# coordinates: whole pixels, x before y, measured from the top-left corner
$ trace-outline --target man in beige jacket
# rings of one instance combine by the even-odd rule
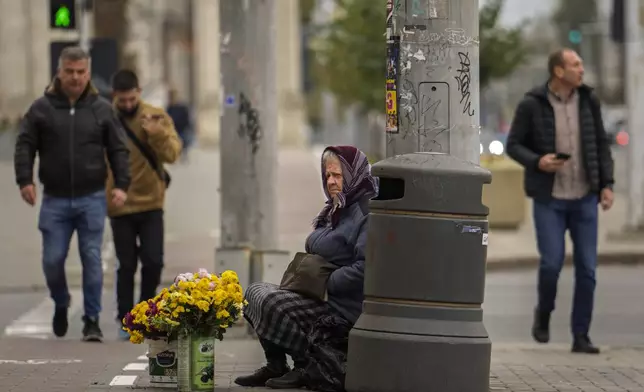
[[[136,73],[128,70],[121,70],[113,76],[112,84],[115,110],[128,136],[129,161],[132,180],[128,191],[126,203],[121,207],[108,202],[108,214],[111,220],[115,250],[118,261],[116,285],[119,324],[134,305],[134,282],[139,258],[142,263],[140,301],[145,301],[155,296],[161,277],[163,267],[164,233],[163,209],[166,189],[169,184],[169,176],[163,167],[163,163],[174,163],[180,156],[182,145],[171,119],[163,109],[155,107],[141,100],[141,91]],[[109,177],[107,188],[108,192],[113,188],[112,176]],[[119,325],[120,338],[128,338],[127,334]]]

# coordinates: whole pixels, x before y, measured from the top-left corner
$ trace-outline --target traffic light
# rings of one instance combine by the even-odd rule
[[[568,38],[570,43],[576,45],[577,45],[581,44],[582,40],[582,34],[580,30],[577,29],[573,29],[569,31]]]
[[[50,6],[50,28],[55,29],[72,30],[76,29],[76,4],[75,0],[49,0]]]

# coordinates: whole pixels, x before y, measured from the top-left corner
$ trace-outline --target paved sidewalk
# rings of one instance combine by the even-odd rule
[[[146,346],[112,341],[101,344],[90,344],[71,339],[49,341],[45,344],[37,339],[0,339],[0,352],[5,353],[0,359],[0,390],[4,392],[96,392],[100,391],[121,392],[136,390],[165,391],[170,389],[151,387],[145,367],[131,365],[147,363],[143,356]],[[493,349],[492,365],[490,377],[490,392],[521,392],[525,391],[558,392],[578,391],[593,392],[644,392],[644,347],[602,347],[602,354],[595,356],[571,354],[568,345],[494,344]],[[228,339],[216,344],[216,392],[226,392],[248,390],[234,385],[233,380],[238,376],[252,371],[262,365],[263,357],[258,341],[250,339]],[[132,380],[129,386],[111,386],[117,376]]]
[[[493,355],[490,379],[490,392],[512,392],[529,391],[552,392],[582,391],[589,392],[644,392],[644,348],[603,347],[603,353],[598,356],[571,354],[568,346],[558,345],[539,346],[533,345],[500,344],[493,346]],[[225,340],[216,344],[216,392],[248,390],[234,385],[233,381],[237,376],[251,372],[262,365],[263,356],[257,340]],[[138,376],[133,389],[164,390],[159,388],[151,388],[144,371],[121,373]],[[125,391],[130,389],[111,387],[110,391]],[[266,390],[263,388],[255,388],[252,390]]]
[[[87,390],[91,386],[109,385],[112,375],[120,372],[128,358],[134,358],[144,352],[143,347],[121,342],[112,342],[101,344],[86,343],[76,339],[44,340],[25,338],[2,338],[0,344],[0,392],[78,392]]]

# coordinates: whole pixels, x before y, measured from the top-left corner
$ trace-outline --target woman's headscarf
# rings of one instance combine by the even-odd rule
[[[337,224],[339,210],[352,204],[364,198],[370,199],[376,196],[378,192],[378,180],[371,175],[370,165],[366,156],[363,152],[352,146],[329,146],[323,152],[330,151],[335,153],[339,159],[342,170],[343,180],[342,191],[332,198],[329,193],[327,187],[326,169],[324,159],[324,152],[322,156],[321,168],[323,189],[327,199],[325,206],[315,219],[313,223],[314,228],[324,225],[330,220],[333,227]]]

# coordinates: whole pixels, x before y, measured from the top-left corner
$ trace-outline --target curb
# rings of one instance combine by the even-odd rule
[[[491,273],[522,270],[537,269],[540,259],[536,256],[523,256],[515,258],[495,259],[487,259],[487,272]],[[618,265],[636,267],[634,266],[644,265],[644,252],[624,252],[622,253],[616,253],[600,254],[598,257],[598,266],[609,266]],[[48,290],[44,282],[25,286],[0,286],[0,294],[17,294],[22,293],[45,292]],[[114,274],[113,263],[109,263],[108,267],[104,275],[104,288],[112,290],[114,286]],[[71,279],[68,278],[68,284],[70,289],[77,288],[82,288],[82,283],[80,279]],[[173,278],[165,277],[161,281],[162,286],[173,284]],[[563,264],[569,266],[573,265],[572,259],[572,255],[567,255]],[[135,282],[137,286],[141,280],[138,273]]]
[[[539,256],[536,255],[532,256],[521,256],[516,258],[492,259],[487,259],[487,272],[499,272],[526,269],[536,269],[539,264]],[[635,266],[644,264],[644,252],[624,252],[622,253],[606,253],[598,255],[598,266],[612,265]],[[574,265],[572,255],[566,255],[563,265],[570,266]]]

